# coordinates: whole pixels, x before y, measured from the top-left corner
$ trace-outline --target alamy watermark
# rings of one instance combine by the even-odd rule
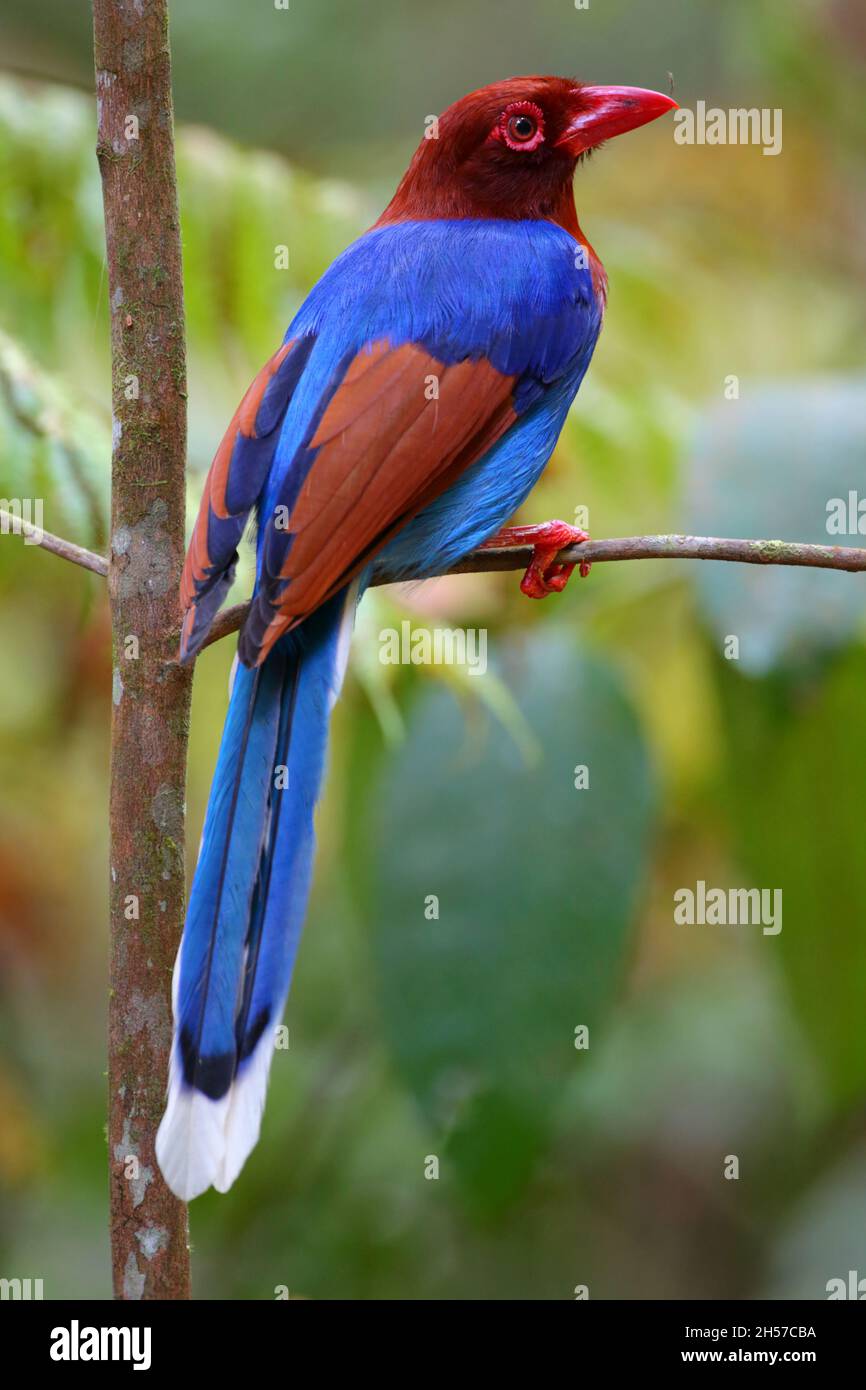
[[[134,1371],[150,1369],[151,1364],[151,1350],[152,1328],[145,1326],[83,1326],[74,1318],[69,1326],[56,1326],[51,1332],[50,1358],[54,1361],[131,1361]]]
[[[44,1299],[43,1278],[0,1278],[0,1301],[28,1301]]]
[[[674,112],[674,139],[677,144],[720,145],[760,145],[765,156],[776,156],[782,151],[782,108],[734,108],[726,110],[707,106],[706,102],[699,100],[694,110],[681,108]]]
[[[707,887],[705,881],[698,880],[694,889],[681,887],[674,892],[674,920],[677,925],[750,925],[761,926],[764,935],[776,935],[782,931],[782,889],[736,888],[727,889]]]
[[[452,665],[465,667],[472,676],[484,675],[487,668],[487,630],[470,628],[413,628],[409,620],[403,620],[399,629],[391,628],[382,629],[379,634],[379,659],[382,664],[405,665]]]
[[[858,1270],[849,1270],[846,1278],[836,1276],[828,1280],[825,1285],[828,1301],[843,1300],[866,1301],[866,1278],[860,1278]]]
[[[866,496],[861,497],[856,490],[850,488],[846,498],[836,497],[828,499],[826,506],[826,530],[829,535],[866,535]]]
[[[43,516],[43,499],[39,498],[10,499],[0,498],[0,534],[14,534],[23,536],[25,544],[40,545],[44,539]]]

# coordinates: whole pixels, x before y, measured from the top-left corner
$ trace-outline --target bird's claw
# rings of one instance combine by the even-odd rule
[[[575,567],[574,563],[566,564],[556,564],[555,560],[560,547],[552,549],[538,547],[535,551],[533,559],[525,572],[520,585],[521,590],[528,598],[541,599],[551,593],[563,591]],[[582,570],[588,571],[588,566],[582,566]]]
[[[581,578],[586,578],[590,571],[590,564],[586,562],[561,563],[557,561],[557,555],[566,547],[584,543],[590,539],[587,532],[561,521],[552,521],[535,527],[519,528],[524,531],[524,540],[530,540],[533,545],[533,558],[526,570],[520,585],[521,590],[526,596],[536,599],[541,599],[552,593],[559,593],[564,590],[573,571],[578,566]]]
[[[506,528],[483,543],[481,549],[532,545],[533,558],[526,570],[520,586],[526,596],[537,599],[543,598],[551,593],[563,591],[577,562],[563,563],[556,560],[563,548],[584,543],[590,539],[588,532],[559,520],[530,526]],[[590,572],[590,562],[580,562],[578,570],[584,579]]]

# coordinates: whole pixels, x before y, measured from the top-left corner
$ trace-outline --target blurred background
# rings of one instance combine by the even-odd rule
[[[205,1196],[191,1210],[196,1296],[270,1299],[279,1284],[304,1297],[445,1299],[608,1298],[823,1298],[828,1279],[866,1272],[866,872],[862,811],[866,769],[866,591],[852,575],[644,561],[603,567],[541,606],[521,599],[517,575],[471,576],[369,595],[362,608],[346,692],[337,712],[313,900],[288,1011],[290,1049],[276,1053],[262,1141],[229,1197]],[[191,503],[235,404],[318,274],[380,211],[432,114],[469,89],[512,73],[562,70],[592,81],[674,88],[680,103],[783,109],[783,147],[675,145],[669,120],[615,142],[578,171],[577,210],[611,277],[608,317],[592,368],[525,521],[588,511],[597,537],[661,531],[826,540],[827,500],[866,488],[865,16],[854,0],[609,0],[578,11],[570,0],[370,2],[183,0],[171,12],[188,321]],[[104,582],[6,536],[0,542],[0,1275],[44,1278],[46,1297],[109,1297],[104,1052],[107,948],[106,816],[110,659]],[[105,547],[110,439],[108,324],[88,14],[84,0],[3,0],[0,49],[0,496],[44,498],[44,526],[98,550]],[[416,624],[483,627],[489,631],[489,673],[380,664],[378,633],[408,617]],[[188,786],[189,848],[194,855],[225,706],[232,641],[204,653],[196,671]],[[674,924],[674,892],[696,885],[783,889],[783,930]],[[289,246],[289,270],[274,268],[277,245]],[[576,766],[589,767],[590,787],[574,789]]]

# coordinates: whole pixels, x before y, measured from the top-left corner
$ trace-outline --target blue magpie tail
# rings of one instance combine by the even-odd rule
[[[276,1032],[285,1004],[309,894],[314,847],[313,815],[323,776],[330,712],[342,682],[356,594],[343,591],[277,643],[261,668],[237,668],[206,816],[203,836],[173,981],[174,1035],[166,1110],[157,1134],[156,1153],[165,1180],[177,1196],[188,1201],[211,1186],[225,1192],[236,1178],[258,1138]]]

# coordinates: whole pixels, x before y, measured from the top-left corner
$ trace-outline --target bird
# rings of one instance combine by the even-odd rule
[[[252,520],[256,528],[256,579],[239,638],[231,691],[172,986],[174,1027],[165,1110],[155,1143],[158,1163],[168,1187],[182,1200],[231,1187],[258,1140],[276,1034],[284,1011],[310,889],[314,851],[314,816],[325,765],[330,715],[342,683],[357,602],[377,576],[416,580],[446,571],[475,547],[510,543],[532,547],[521,590],[534,599],[562,590],[574,567],[555,558],[563,547],[589,538],[564,522],[506,527],[543,472],[592,356],[605,314],[607,282],[602,263],[580,228],[572,190],[576,166],[603,142],[644,125],[677,106],[671,97],[643,88],[592,85],[552,75],[507,78],[470,93],[425,124],[424,136],[379,220],[333,261],[299,308],[280,347],[256,376],[227,427],[205,483],[181,578],[181,662],[194,659],[234,581],[241,535]]]

